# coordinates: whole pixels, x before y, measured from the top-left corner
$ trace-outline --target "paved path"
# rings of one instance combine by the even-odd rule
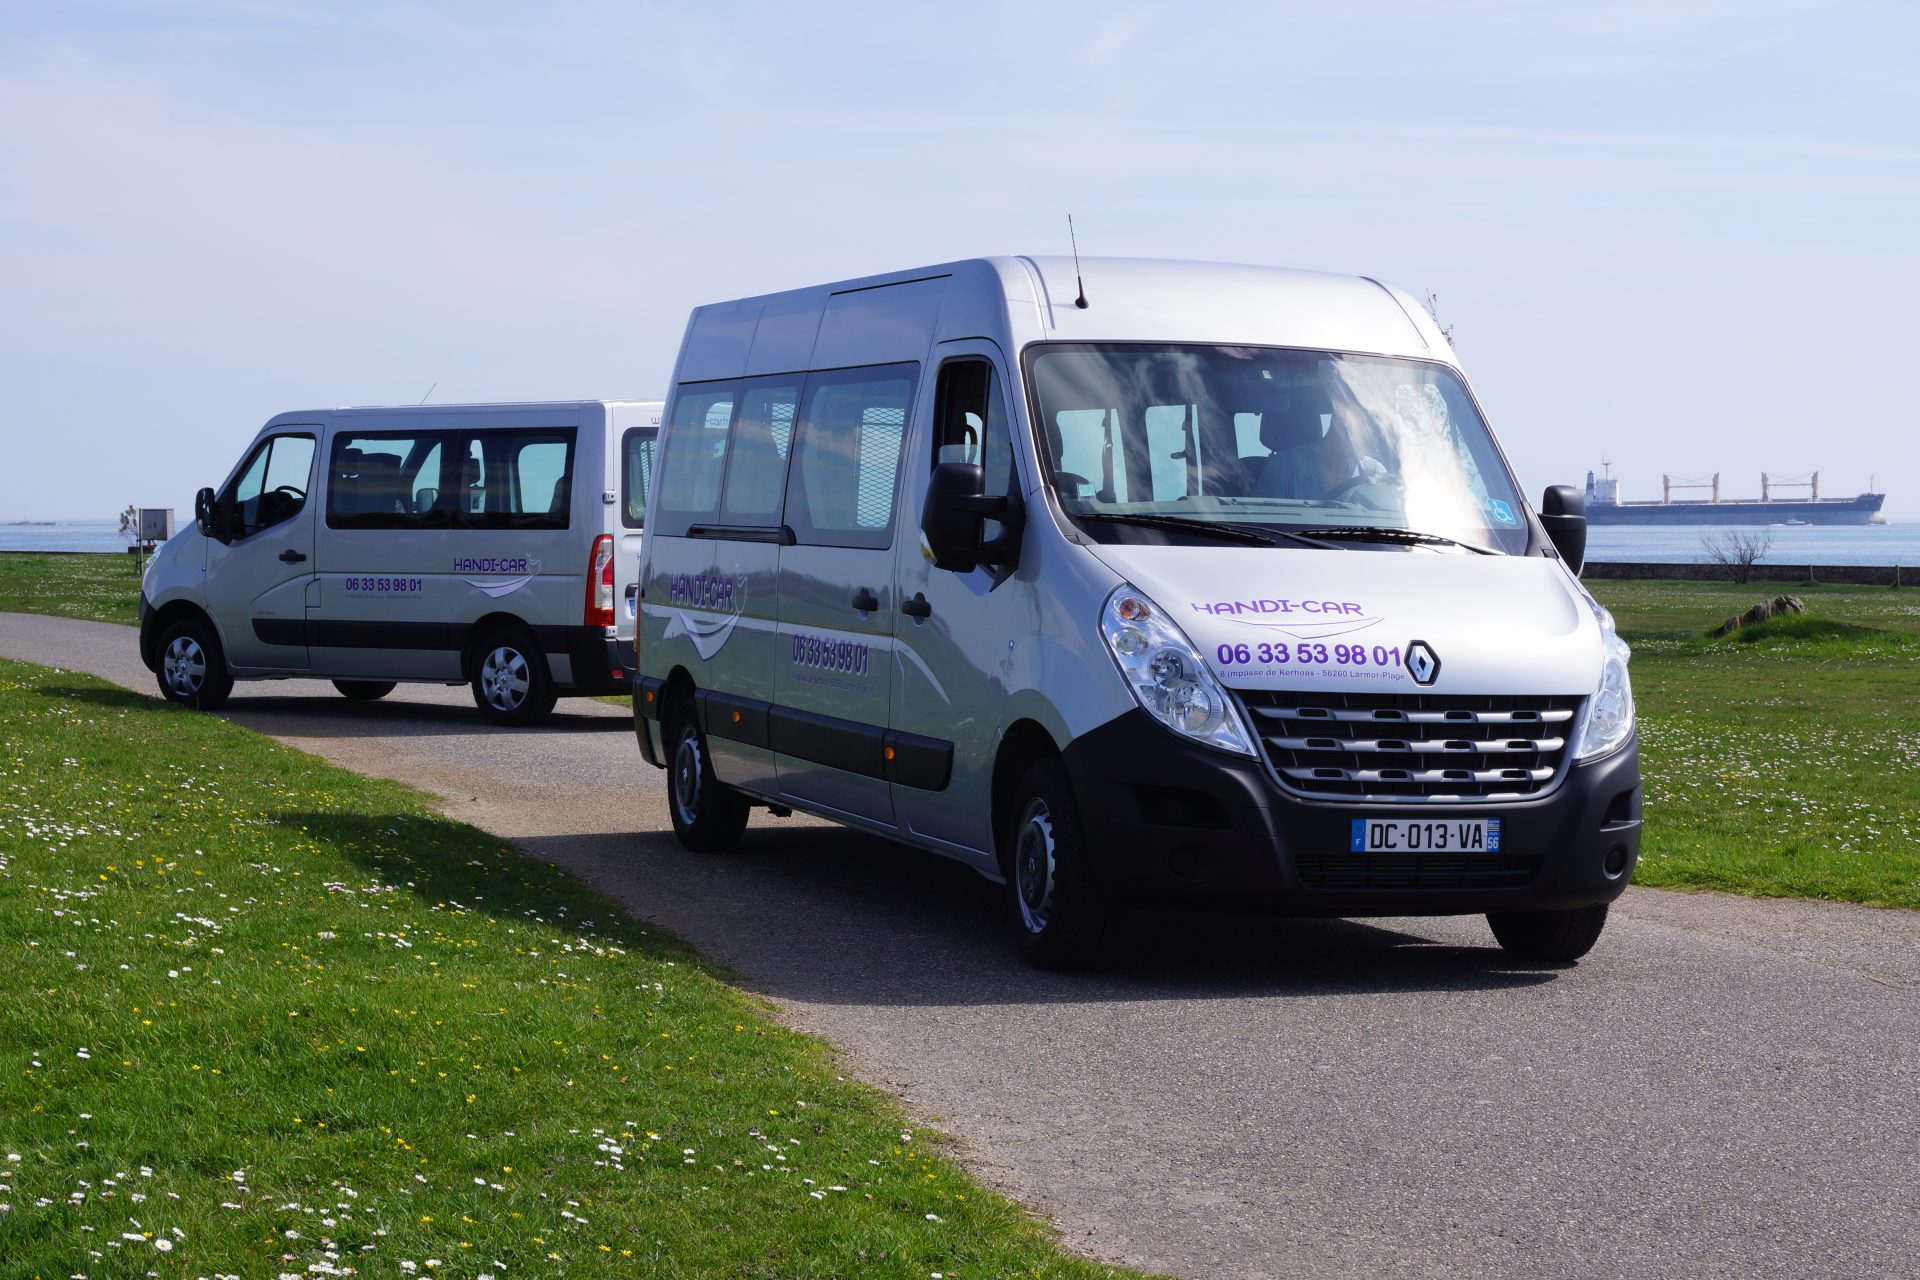
[[[661,776],[639,760],[625,712],[603,704],[567,701],[549,729],[505,733],[480,727],[464,689],[404,689],[378,705],[352,706],[317,682],[241,686],[225,715],[358,771],[411,781],[446,797],[448,810],[573,870],[638,914],[674,929],[845,1051],[852,1067],[962,1138],[983,1175],[1054,1218],[1074,1247],[1098,1256],[1191,1276],[1912,1276],[1920,1271],[1920,914],[1631,890],[1594,955],[1568,970],[1515,967],[1495,951],[1481,921],[1146,920],[1118,967],[1090,976],[1030,973],[997,933],[992,888],[955,865],[805,819],[757,819],[741,852],[704,858],[678,849],[665,817]],[[128,628],[0,613],[0,654],[82,670],[152,692]]]

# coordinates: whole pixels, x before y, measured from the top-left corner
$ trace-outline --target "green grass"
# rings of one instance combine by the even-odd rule
[[[1614,613],[1634,652],[1632,668],[1642,743],[1646,825],[1636,883],[1770,896],[1798,896],[1920,909],[1920,603],[1920,592],[1858,587],[1792,586],[1809,611],[1712,640],[1705,634],[1725,619],[1784,589],[1779,585],[1594,581],[1588,586]]]
[[[139,619],[140,580],[134,556],[121,554],[57,554],[0,552],[0,611],[35,613],[136,625]]]
[[[1091,1276],[1120,1274],[1064,1254],[1022,1209],[968,1180],[938,1135],[911,1124],[887,1095],[843,1079],[826,1045],[781,1027],[671,937],[636,924],[571,877],[439,813],[415,791],[349,774],[232,725],[70,673],[0,661],[0,953],[11,975],[0,1014],[0,1249],[6,1276],[276,1275],[332,1266],[366,1275],[519,1276]]]

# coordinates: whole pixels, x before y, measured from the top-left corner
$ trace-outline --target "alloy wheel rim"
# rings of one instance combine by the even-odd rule
[[[530,675],[525,657],[516,648],[501,646],[489,653],[482,666],[481,679],[483,694],[490,705],[500,711],[509,712],[517,710],[525,700],[530,686]]]
[[[1056,861],[1054,832],[1051,814],[1044,800],[1037,797],[1029,801],[1021,818],[1014,852],[1016,891],[1024,925],[1035,935],[1045,931],[1051,916]]]
[[[689,732],[682,739],[676,753],[673,782],[673,797],[678,815],[684,824],[690,824],[697,820],[698,805],[703,764],[697,735]]]
[[[167,647],[164,657],[164,673],[169,689],[182,698],[190,697],[198,693],[204,681],[206,670],[205,654],[200,645],[190,635],[174,637]]]

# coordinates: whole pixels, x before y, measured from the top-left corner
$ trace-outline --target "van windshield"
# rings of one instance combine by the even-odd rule
[[[1064,511],[1099,541],[1165,541],[1166,531],[1192,521],[1272,532],[1284,546],[1291,531],[1347,546],[1460,544],[1511,554],[1524,554],[1528,541],[1524,510],[1507,469],[1463,384],[1446,366],[1419,361],[1303,350],[1204,345],[1040,344],[1025,355],[1050,481]],[[1430,538],[1396,536],[1396,529]]]

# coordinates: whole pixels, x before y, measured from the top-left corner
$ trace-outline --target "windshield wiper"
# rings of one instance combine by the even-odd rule
[[[1077,519],[1089,519],[1190,533],[1254,545],[1278,546],[1290,543],[1325,549],[1342,549],[1332,544],[1288,530],[1276,528],[1254,528],[1239,524],[1157,514],[1088,512],[1074,514]]]
[[[1443,545],[1459,547],[1474,553],[1484,555],[1502,555],[1500,551],[1480,545],[1461,541],[1442,535],[1398,527],[1358,525],[1309,529],[1306,533],[1317,537],[1405,545]]]

